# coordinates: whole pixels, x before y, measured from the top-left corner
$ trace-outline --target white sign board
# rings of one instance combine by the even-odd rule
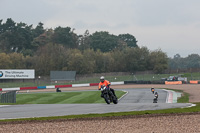
[[[0,79],[34,79],[35,77],[35,70],[31,69],[0,69]]]

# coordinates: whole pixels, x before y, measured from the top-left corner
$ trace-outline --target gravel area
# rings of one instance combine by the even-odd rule
[[[186,113],[182,114],[178,114],[156,115],[143,115],[139,116],[119,117],[95,118],[81,119],[59,120],[51,121],[23,122],[14,122],[10,123],[0,122],[0,132],[7,133],[36,133],[66,133],[100,133],[104,132],[117,133],[160,133],[160,132],[167,133],[181,133],[196,132],[200,132],[200,113]],[[183,90],[190,94],[190,102],[200,102],[200,85],[192,85],[187,84],[183,85],[121,85],[111,86],[115,89],[130,88],[152,88],[150,87],[159,88],[167,88]],[[62,91],[69,90],[88,90],[92,89],[93,90],[98,88],[95,85],[94,87],[90,87],[68,88],[61,88]],[[55,89],[49,89],[49,91],[55,91]],[[44,91],[43,89],[39,91]]]

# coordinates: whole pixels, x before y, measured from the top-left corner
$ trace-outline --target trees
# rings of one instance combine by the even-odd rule
[[[10,53],[9,55],[11,63],[11,64],[12,67],[10,68],[15,69],[21,69],[25,68],[25,60],[23,54],[19,53],[15,53],[17,52],[13,53]]]
[[[188,55],[188,56],[184,58],[182,57],[178,54],[176,54],[173,58],[169,58],[169,67],[172,69],[178,69],[193,68],[199,68],[200,66],[200,56],[198,54],[194,54]]]
[[[80,50],[76,49],[71,49],[70,52],[70,54],[68,58],[69,59],[68,64],[68,70],[75,71],[77,71],[77,73],[82,74],[90,74],[94,72],[95,72],[96,65],[95,62],[95,54],[94,50],[90,49],[87,49],[82,52]]]
[[[55,44],[49,43],[45,45],[40,47],[39,48],[36,55],[32,58],[34,58],[34,67],[37,71],[36,72],[41,75],[49,75],[51,70],[62,70],[63,67],[66,67],[66,52],[64,48],[65,47],[59,44]]]
[[[0,53],[0,69],[9,69],[13,66],[11,66],[12,63],[10,59],[10,56],[5,53]]]
[[[68,66],[68,70],[72,71],[76,71],[78,73],[83,74],[84,69],[83,71],[81,67],[81,65],[82,67],[84,63],[83,62],[84,57],[83,56],[80,50],[76,49],[73,50],[72,51],[71,49],[70,54],[68,58],[69,58]]]
[[[88,49],[91,48],[90,45],[91,41],[89,32],[87,29],[83,35],[79,35],[79,40],[78,38],[79,42],[79,49],[82,50]]]
[[[13,47],[15,47],[16,43],[15,42],[15,37],[14,32],[16,28],[16,25],[15,27],[16,23],[10,18],[8,19],[7,19],[6,23],[5,23],[1,24],[0,35],[0,45],[2,52],[8,52],[12,51]],[[2,23],[2,21],[0,22]]]
[[[126,61],[128,60],[125,60],[125,52],[118,49],[116,49],[110,53],[112,58],[113,58],[113,63],[111,64],[110,62],[112,69],[113,72],[126,71],[126,67],[125,69],[126,65]]]
[[[190,54],[192,55],[187,55],[189,56],[185,58],[186,64],[187,67],[190,68],[199,68],[200,66],[200,56],[197,54]]]
[[[133,48],[134,47],[138,47],[136,39],[133,35],[126,33],[128,34],[119,34],[118,37],[119,39],[126,43],[128,47]]]
[[[21,23],[16,23],[10,18],[8,19],[7,19],[6,23],[2,24],[1,23],[0,30],[0,46],[2,47],[2,51],[5,52],[23,52],[23,50],[30,49],[31,49],[31,41],[33,40],[32,31],[32,25],[28,26],[27,24],[20,22]]]
[[[152,68],[155,73],[161,73],[166,69],[168,68],[168,58],[166,54],[167,53],[162,52],[161,49],[160,49],[150,52],[150,63],[152,66]]]
[[[149,67],[151,65],[150,62],[150,52],[147,47],[140,47],[142,48],[138,47],[135,47],[136,51],[136,55],[138,56],[134,57],[137,59],[138,65],[138,70],[141,71],[150,70]]]
[[[34,39],[31,43],[32,47],[33,52],[34,51],[38,51],[36,50],[41,46],[43,46],[47,44],[47,43],[51,43],[51,40],[53,35],[53,31],[54,30],[50,29],[48,30],[36,37]]]
[[[122,51],[124,53],[121,56],[123,57],[121,61],[122,66],[123,65],[125,64],[124,69],[125,71],[129,72],[142,71],[149,70],[149,63],[150,65],[149,61],[150,59],[149,50],[145,47],[138,47],[130,48],[128,47]]]
[[[33,29],[33,36],[34,38],[39,36],[45,32],[45,30],[43,26],[44,24],[43,23],[39,22],[35,29]]]
[[[117,47],[117,44],[118,40],[117,36],[113,35],[110,35],[108,32],[102,31],[101,32],[97,32],[93,33],[90,37],[91,41],[90,48],[94,49],[96,52],[98,49],[101,50],[103,52],[107,52],[111,51]]]
[[[171,69],[179,69],[186,68],[186,63],[182,57],[181,58],[180,54],[176,54],[176,56],[175,54],[173,58],[169,58],[168,62],[170,70]]]
[[[63,27],[65,28],[58,26],[60,27],[55,28],[52,38],[52,42],[57,44],[61,44],[68,48],[78,48],[78,36],[74,33],[73,32],[70,27]]]
[[[31,68],[36,70],[37,75],[48,75],[51,70],[73,70],[80,74],[93,73],[112,72],[116,72],[120,71],[127,72],[153,70],[156,72],[161,72],[166,68],[167,62],[168,64],[166,54],[159,50],[151,52],[145,47],[138,47],[136,38],[130,34],[125,34],[113,35],[106,31],[101,31],[90,34],[87,29],[83,35],[77,35],[74,30],[69,27],[63,27],[59,26],[54,29],[44,29],[44,24],[40,22],[38,24],[34,29],[32,25],[28,25],[22,22],[18,23],[14,22],[10,17],[4,24],[2,19],[0,22],[0,54],[1,52],[0,61],[1,59],[0,67],[5,68],[22,68],[27,69]],[[198,60],[199,57],[191,55],[188,59],[188,63],[193,64],[195,67],[199,64],[194,60]],[[2,62],[7,63],[2,65]]]

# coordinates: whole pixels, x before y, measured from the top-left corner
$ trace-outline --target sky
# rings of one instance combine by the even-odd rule
[[[91,34],[97,31],[106,31],[113,35],[125,34],[127,33],[133,35],[137,39],[139,47],[146,47],[152,51],[160,49],[170,57],[172,57],[176,54],[180,54],[182,57],[186,57],[191,54],[200,54],[200,0],[0,0],[0,18],[5,22],[8,18],[12,18],[17,23],[21,22],[35,26],[41,21],[47,29],[58,27],[57,26],[75,28],[74,32],[79,35],[83,34],[88,29],[90,34]]]

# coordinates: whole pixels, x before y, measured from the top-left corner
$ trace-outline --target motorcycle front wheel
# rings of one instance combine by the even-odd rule
[[[110,100],[108,95],[106,95],[108,94],[104,95],[105,102],[108,104],[110,104],[111,101]]]
[[[117,104],[118,103],[118,99],[114,96],[113,101],[114,104]]]

